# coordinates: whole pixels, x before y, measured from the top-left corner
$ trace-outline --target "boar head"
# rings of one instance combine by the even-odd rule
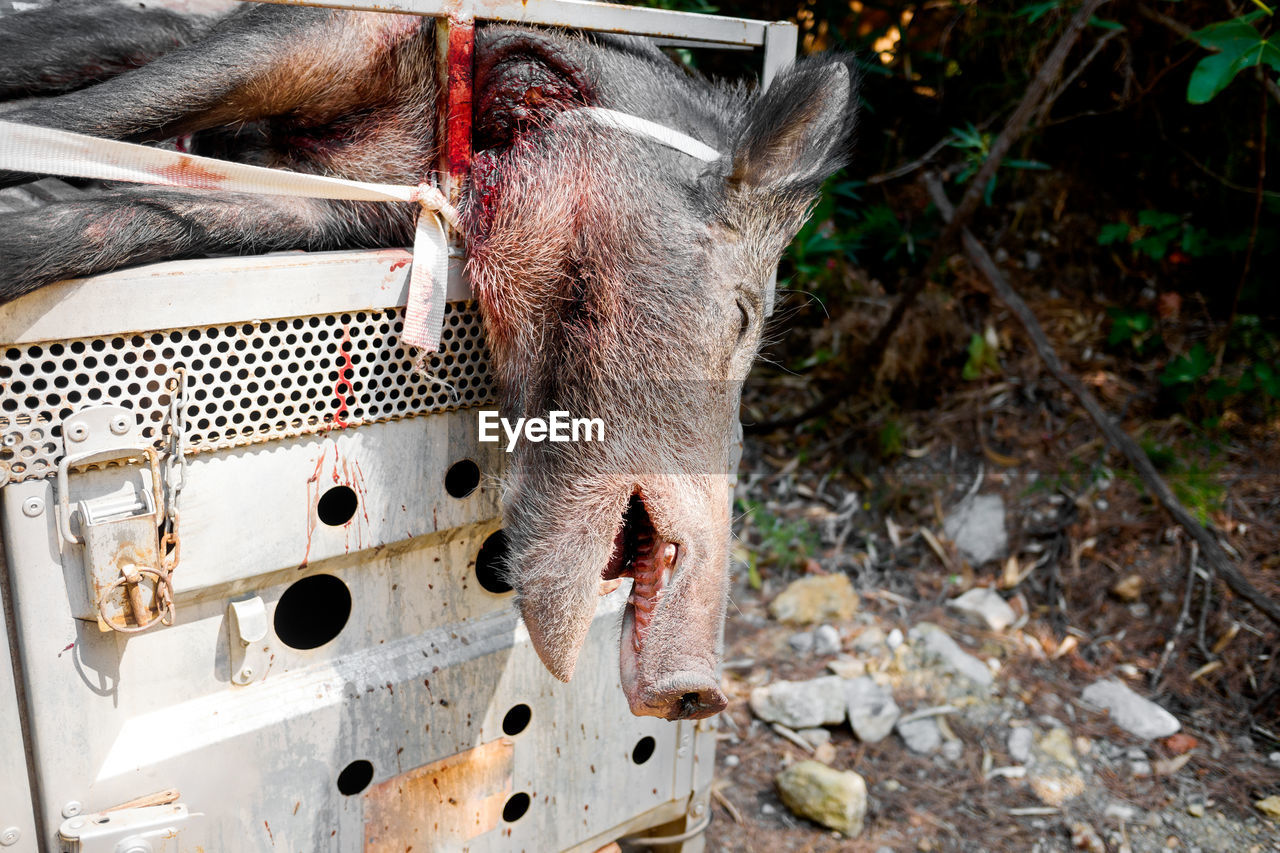
[[[764,94],[708,84],[677,70],[656,51],[617,39],[586,40],[495,28],[477,37],[477,149],[467,211],[470,274],[477,290],[507,417],[543,417],[555,410],[604,420],[604,441],[562,444],[521,442],[510,457],[503,501],[509,577],[534,646],[551,673],[568,682],[607,581],[634,579],[622,626],[620,665],[623,688],[633,713],[675,719],[706,717],[725,707],[717,673],[728,585],[729,503],[728,476],[735,446],[740,389],[755,355],[771,296],[771,276],[781,254],[806,218],[824,180],[843,163],[853,129],[854,86],[849,64],[840,58],[809,59],[779,76]],[[721,151],[721,159],[709,164],[621,131],[599,127],[572,109],[585,103],[626,111],[692,134]]]

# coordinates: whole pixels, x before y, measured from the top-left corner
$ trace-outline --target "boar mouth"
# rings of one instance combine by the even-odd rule
[[[675,569],[680,550],[678,544],[661,539],[655,529],[641,493],[637,490],[632,494],[620,527],[615,537],[614,548],[608,566],[601,572],[602,592],[612,591],[621,578],[633,578],[633,584],[628,603],[628,608],[632,650],[637,657],[641,654],[652,620],[654,611]]]

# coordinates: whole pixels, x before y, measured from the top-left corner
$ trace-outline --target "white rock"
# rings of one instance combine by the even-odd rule
[[[947,740],[942,745],[941,750],[941,754],[944,759],[953,763],[959,760],[963,754],[963,743],[959,740]]]
[[[802,631],[791,635],[788,639],[788,643],[792,650],[801,655],[807,654],[813,650],[815,644],[813,632],[807,631]]]
[[[730,768],[738,766],[740,760],[737,755],[729,754],[724,757],[723,762],[725,766]]]
[[[1021,764],[1025,764],[1030,759],[1033,736],[1031,729],[1027,727],[1020,727],[1011,730],[1007,742],[1007,748],[1011,759]]]
[[[839,633],[833,626],[824,624],[815,629],[812,633],[813,641],[813,650],[816,655],[825,656],[837,654],[841,649],[841,641]]]
[[[862,631],[852,642],[852,646],[855,651],[869,652],[886,644],[887,634],[879,627],[873,625]]]
[[[1084,689],[1082,696],[1084,701],[1109,711],[1112,722],[1135,736],[1148,740],[1170,736],[1180,730],[1180,722],[1162,707],[1138,695],[1119,680],[1107,679],[1096,682]]]
[[[975,566],[1005,557],[1008,541],[1005,525],[1005,511],[1003,501],[999,495],[977,495],[958,504],[944,520],[944,533],[956,546],[967,560]]]
[[[964,614],[975,618],[993,630],[1002,631],[1016,620],[1015,612],[996,590],[988,587],[977,587],[948,602],[950,607]]]
[[[749,698],[750,707],[756,716],[766,721],[780,723],[792,729],[838,724],[845,719],[847,708],[844,679],[837,676],[827,676],[803,682],[778,681],[753,689]]]
[[[988,687],[994,682],[994,676],[988,667],[979,659],[963,651],[943,629],[931,623],[922,622],[912,628],[909,633],[911,639],[922,643],[926,652],[940,659],[947,668],[982,687]]]
[[[808,743],[815,748],[830,742],[832,737],[830,730],[820,727],[812,727],[799,730],[796,733]]]
[[[894,627],[885,639],[886,646],[891,650],[895,650],[903,644],[904,640],[904,635],[900,629]]]
[[[867,676],[847,681],[846,690],[848,716],[851,727],[859,739],[866,743],[879,742],[889,735],[901,714],[891,692]]]
[[[898,723],[896,729],[908,748],[914,752],[922,754],[929,754],[935,751],[940,747],[942,739],[941,732],[934,717],[921,718]]]

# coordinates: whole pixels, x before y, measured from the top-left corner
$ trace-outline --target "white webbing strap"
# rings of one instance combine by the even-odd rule
[[[52,129],[0,121],[0,169],[175,187],[286,196],[380,202],[418,202],[422,208],[416,222],[410,285],[402,338],[405,343],[429,352],[437,351],[442,328],[448,269],[448,246],[441,217],[457,228],[458,213],[435,187],[425,184],[417,186],[369,183],[242,164]]]
[[[457,229],[459,216],[437,188],[428,184],[413,186],[370,183],[229,162],[152,147],[0,120],[0,170],[148,184],[181,188],[316,198],[382,202],[417,202],[422,206],[415,229],[412,266],[402,339],[405,344],[430,352],[437,351],[442,330],[448,271],[448,244],[441,217]],[[720,158],[718,152],[694,138],[651,121],[609,109],[589,107],[578,109],[600,124],[648,138],[708,163]]]
[[[708,162],[713,162],[719,159],[721,155],[718,151],[693,137],[660,124],[631,114],[601,107],[581,107],[570,112],[575,115],[585,115],[602,125],[619,129],[633,134],[651,139],[695,158]]]

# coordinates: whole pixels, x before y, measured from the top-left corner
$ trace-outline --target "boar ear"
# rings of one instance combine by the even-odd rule
[[[775,79],[770,87],[754,104],[738,136],[729,181],[731,187],[786,193],[807,200],[817,193],[823,181],[846,163],[850,151],[855,121],[856,81],[851,58],[825,56],[801,61]]]

